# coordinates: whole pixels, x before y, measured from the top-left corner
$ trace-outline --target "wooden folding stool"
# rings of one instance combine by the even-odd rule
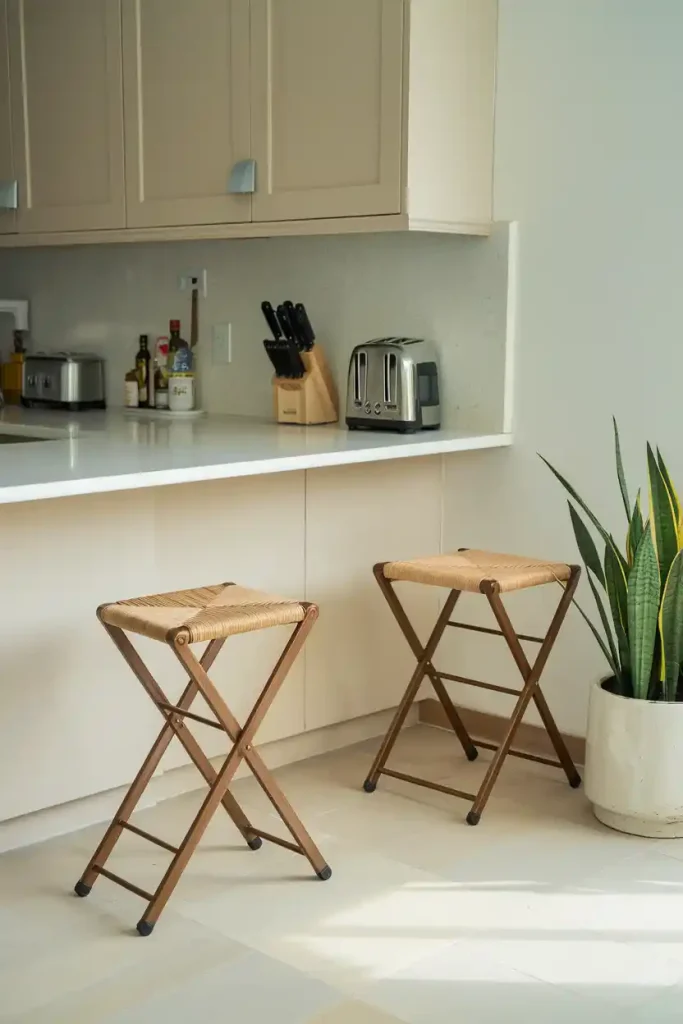
[[[374,792],[380,775],[387,775],[473,801],[466,819],[469,825],[478,824],[507,754],[563,768],[573,789],[580,785],[581,779],[540,689],[540,677],[556,640],[579,581],[581,567],[539,561],[518,556],[464,549],[456,553],[401,562],[380,563],[374,567],[375,577],[417,660],[417,665],[364,785],[365,792]],[[385,767],[393,746],[425,676],[429,677],[446,715],[469,760],[477,759],[479,747],[496,751],[477,794],[471,794]],[[437,670],[431,661],[447,626],[503,637],[522,676],[523,686],[520,690]],[[502,742],[498,745],[471,738],[447,691],[444,679],[518,696]],[[559,581],[563,590],[546,636],[538,637],[516,633],[501,599],[501,594]],[[397,580],[449,588],[450,592],[426,645],[422,646],[394,589]],[[559,759],[554,760],[511,748],[513,740],[527,708],[533,700]],[[481,593],[486,596],[499,628],[495,629],[450,620],[453,609],[463,592]],[[520,641],[540,644],[540,650],[532,666],[529,662]]]
[[[254,737],[318,616],[317,605],[275,597],[230,583],[139,598],[102,606],[97,614],[110,636],[166,721],[74,891],[80,896],[87,896],[99,874],[144,898],[149,903],[136,928],[143,937],[150,934],[218,805],[222,804],[249,847],[256,851],[265,839],[306,857],[320,880],[328,879],[332,872],[253,745]],[[178,738],[210,788],[186,835],[178,848],[128,822],[174,735]],[[269,627],[294,624],[295,628],[243,727],[239,724],[207,674],[228,637]],[[150,894],[104,867],[123,830],[128,830],[171,852],[173,857],[156,891]],[[293,843],[254,827],[227,787],[244,759],[294,839]],[[168,644],[190,678],[176,705],[170,702],[125,633],[137,633]],[[233,745],[218,773],[186,726],[186,718],[226,732]],[[215,718],[198,715],[189,709],[198,693],[203,697]],[[190,649],[190,644],[207,642],[202,658],[198,660]]]

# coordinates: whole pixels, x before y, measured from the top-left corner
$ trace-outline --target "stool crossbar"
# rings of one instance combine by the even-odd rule
[[[406,562],[379,563],[373,569],[381,590],[418,663],[364,783],[365,792],[374,792],[382,774],[473,801],[466,819],[469,825],[478,824],[506,757],[510,755],[562,768],[572,788],[579,786],[581,779],[540,688],[540,679],[573,598],[580,576],[580,567],[539,561],[513,556],[463,549],[456,554],[439,556]],[[474,761],[480,748],[495,751],[478,792],[473,794],[385,767],[392,749],[425,677],[429,678],[446,716],[468,759]],[[432,660],[447,627],[503,637],[522,677],[521,690],[438,670]],[[501,743],[497,744],[472,738],[451,699],[444,681],[453,681],[515,696],[517,700]],[[563,591],[545,637],[516,633],[501,598],[501,593],[552,583],[559,582]],[[394,589],[397,581],[408,581],[449,588],[449,593],[427,643],[423,647]],[[557,760],[515,749],[512,744],[527,708],[533,700],[557,755]],[[450,617],[464,591],[483,594],[487,599],[499,628],[479,626],[454,620]],[[536,658],[531,665],[520,641],[541,645]]]
[[[265,840],[305,856],[320,879],[330,878],[332,872],[253,744],[254,737],[300,651],[319,613],[316,604],[288,601],[229,583],[213,587],[169,593],[100,607],[97,613],[107,632],[164,719],[164,725],[74,890],[80,896],[87,896],[99,874],[147,900],[148,906],[136,928],[141,935],[149,935],[181,876],[216,809],[221,804],[250,848],[257,851]],[[177,737],[210,788],[187,833],[178,847],[131,824],[129,819],[173,738]],[[294,624],[294,631],[242,727],[207,674],[229,636],[275,625]],[[174,854],[156,892],[149,893],[105,868],[106,863],[123,831],[130,831]],[[291,842],[254,827],[228,788],[242,761],[246,762],[292,837]],[[190,679],[176,704],[171,703],[128,637],[126,629],[166,642]],[[220,769],[216,771],[185,723],[189,719],[222,730],[233,744]],[[215,718],[209,718],[190,711],[191,705],[200,694]],[[190,644],[208,641],[200,659],[190,650]]]

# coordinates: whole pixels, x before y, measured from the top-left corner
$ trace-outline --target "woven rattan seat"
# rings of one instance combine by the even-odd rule
[[[103,606],[98,614],[105,623],[164,642],[180,637],[188,644],[217,639],[270,627],[297,623],[303,620],[305,612],[300,603],[230,583],[187,590],[183,590],[137,598]]]
[[[384,578],[395,581],[407,581],[450,588],[457,591],[480,592],[483,581],[496,581],[500,592],[509,592],[559,581],[564,582],[570,580],[571,567],[563,563],[545,562],[521,556],[497,553],[480,550],[463,550],[455,553],[404,561],[391,562],[384,565]]]

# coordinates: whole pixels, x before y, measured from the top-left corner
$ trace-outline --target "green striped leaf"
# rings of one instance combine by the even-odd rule
[[[619,668],[602,636],[590,618],[574,597],[572,602],[579,612],[591,631],[603,654],[608,663],[621,691],[622,685],[620,678]]]
[[[598,611],[603,630],[610,652],[610,664],[615,666],[615,676],[620,682],[622,677],[619,658],[608,616],[602,600],[594,581],[589,573],[586,574]]]
[[[680,502],[677,493],[669,474],[666,465],[658,447],[656,454],[657,458],[657,463],[673,503],[675,517],[678,524],[681,515]]]
[[[614,539],[604,528],[583,500],[568,481],[552,465],[546,458],[538,453],[541,459],[551,471],[587,516],[606,544],[612,547],[615,555],[621,562],[626,570],[627,565],[626,561],[616,545]]]
[[[630,520],[626,543],[627,557],[628,566],[631,566],[644,531],[644,526],[641,507],[641,494],[639,489]]]
[[[662,587],[666,581],[672,562],[678,550],[677,519],[672,498],[661,470],[656,460],[650,445],[648,443],[647,451],[652,527]]]
[[[607,532],[583,500],[568,481],[539,452],[539,456],[587,516],[602,538],[606,543],[610,543],[610,538]]]
[[[605,584],[605,578],[600,558],[591,534],[571,502],[568,502],[571,520],[578,548],[587,570],[591,570],[604,588]]]
[[[664,588],[659,618],[659,624],[661,639],[661,679],[664,684],[665,699],[672,702],[676,700],[679,679],[683,657],[683,551],[679,551],[672,563]]]
[[[630,505],[624,471],[621,450],[620,440],[617,422],[615,417],[613,417],[614,438],[617,473],[622,499],[624,506],[627,520],[630,520]]]
[[[633,696],[638,699],[647,699],[652,671],[654,650],[657,633],[660,593],[660,578],[658,561],[651,530],[646,530],[643,535],[635,555],[634,564],[628,579],[627,601],[631,672]]]
[[[626,674],[630,669],[630,655],[628,637],[627,577],[620,562],[616,558],[612,549],[607,545],[605,552],[604,573],[605,571],[606,588],[612,616],[622,671]]]

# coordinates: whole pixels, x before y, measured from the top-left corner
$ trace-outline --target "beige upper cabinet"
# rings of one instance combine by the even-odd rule
[[[13,149],[19,196],[17,225],[19,232],[44,232],[115,228],[125,226],[120,18],[120,0],[9,0],[10,95]]]
[[[251,195],[228,193],[230,175],[235,163],[250,158],[249,33],[249,0],[123,0],[123,48],[128,225],[133,227],[227,223],[251,220]]]
[[[257,189],[254,196],[254,221],[269,221],[395,214],[401,212],[404,0],[252,0],[252,153],[257,162]]]
[[[0,234],[16,232],[16,215],[14,207],[16,200],[17,184],[12,151],[9,78],[9,57],[7,31],[7,15],[6,0],[0,0]]]
[[[0,206],[18,182],[18,213],[0,209],[0,245],[41,243],[40,235],[79,232],[78,242],[92,239],[227,237],[391,229],[472,234],[488,234],[492,218],[494,104],[498,0],[0,0]],[[244,164],[256,169],[253,184],[247,174],[237,183],[233,170]]]

